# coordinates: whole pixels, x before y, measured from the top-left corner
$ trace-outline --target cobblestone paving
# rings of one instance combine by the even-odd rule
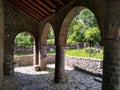
[[[53,66],[49,65],[49,68],[48,66],[47,71],[43,71],[37,72],[33,70],[35,69],[31,66],[27,67],[21,67],[15,68],[15,72],[14,75],[10,76],[6,76],[4,79],[4,81],[3,85],[2,90],[101,90],[101,83],[98,82],[94,80],[95,77],[88,75],[79,71],[74,70],[70,68],[66,68],[66,82],[64,83],[59,84],[55,84],[53,80],[54,80],[54,70]]]

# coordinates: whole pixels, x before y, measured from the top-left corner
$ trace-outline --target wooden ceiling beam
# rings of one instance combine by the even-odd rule
[[[11,2],[22,10],[34,18],[38,21],[42,20],[41,19],[41,18],[34,14],[28,10],[27,10],[23,7],[19,6],[19,4],[12,0],[8,0]]]
[[[30,8],[34,10],[32,11],[34,11],[40,15],[44,17],[45,17],[45,14],[44,14],[38,10],[33,6],[30,4],[25,0],[21,0],[22,3],[26,5]]]
[[[45,0],[45,2],[49,4],[49,5],[55,9],[56,8],[58,7],[54,4],[52,4],[54,3],[50,1],[52,0]]]
[[[41,11],[48,15],[49,14],[51,14],[43,8],[41,7],[37,4],[31,0],[28,0],[28,2],[32,4],[32,5],[36,7]]]
[[[23,7],[27,10],[30,10],[28,11],[34,14],[40,18],[44,18],[37,13],[28,7],[24,4],[22,3],[18,0],[14,0],[14,2],[18,3],[18,6]]]
[[[64,5],[64,3],[60,0],[54,0],[57,1],[60,5]]]
[[[35,1],[45,8],[47,10],[48,10],[50,13],[52,9],[42,2],[42,0],[33,0]]]

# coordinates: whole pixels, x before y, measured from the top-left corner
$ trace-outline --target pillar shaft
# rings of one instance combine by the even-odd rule
[[[40,46],[40,68],[41,70],[45,70],[47,66],[47,46],[46,45],[44,46]]]
[[[118,41],[112,41],[108,42],[105,42],[104,51],[104,56],[103,71],[103,83],[102,90],[120,90],[120,42]]]
[[[56,54],[55,67],[55,83],[60,83],[65,81],[65,62],[64,64],[65,60],[65,51],[64,53],[65,47],[63,46],[56,46]]]
[[[38,51],[39,53],[39,49],[37,44],[36,43],[33,47],[34,56],[33,59],[33,64],[34,66],[39,64],[38,53],[39,55]]]

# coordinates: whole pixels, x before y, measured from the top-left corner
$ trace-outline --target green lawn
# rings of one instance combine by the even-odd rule
[[[85,49],[82,49],[78,50],[75,49],[71,50],[67,50],[65,51],[65,55],[72,56],[82,57],[87,58],[91,58],[103,59],[103,54],[101,53],[97,53],[97,54],[94,53],[90,56],[92,57],[90,57],[89,53],[86,52]],[[55,52],[48,52],[48,54],[55,54]],[[102,50],[100,51],[102,52]]]
[[[86,52],[85,49],[80,49],[82,50],[67,50],[66,49],[65,54],[69,56],[74,56],[87,58],[91,58],[103,59],[103,54],[99,53],[101,54],[96,54],[94,53],[90,56],[92,57],[90,57],[89,53]]]
[[[34,54],[14,54],[14,56],[32,56]]]
[[[90,56],[92,57],[90,57],[89,53],[86,52],[85,49],[75,50],[77,49],[73,49],[71,50],[67,50],[65,51],[65,55],[72,56],[82,57],[86,58],[92,58],[103,59],[103,54],[101,49],[101,53],[96,53],[98,54],[94,53]],[[34,54],[15,54],[15,56],[32,56]],[[48,52],[48,54],[55,54],[55,52]]]

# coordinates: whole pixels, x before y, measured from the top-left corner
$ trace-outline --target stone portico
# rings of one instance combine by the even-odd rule
[[[35,0],[36,2],[29,2],[32,1],[33,0],[28,0],[29,4],[26,0],[0,0],[0,86],[5,75],[10,75],[14,73],[13,53],[14,49],[14,40],[16,36],[17,35],[21,32],[25,31],[28,32],[33,36],[34,40],[34,66],[39,66],[42,71],[46,68],[45,58],[46,60],[46,51],[47,37],[49,29],[51,26],[53,28],[55,37],[56,54],[55,67],[55,75],[54,79],[55,83],[58,83],[65,82],[65,68],[64,63],[65,55],[64,51],[66,44],[68,29],[70,25],[70,24],[77,13],[86,8],[90,9],[95,15],[97,19],[101,34],[101,38],[102,38],[101,42],[104,47],[104,54],[103,71],[103,75],[102,90],[120,90],[120,11],[120,0],[69,0],[63,1],[65,0],[56,0],[59,1],[55,3],[55,0],[52,1],[54,2],[48,2],[49,0],[44,5],[42,1],[40,2],[36,0]],[[47,11],[43,11],[45,15],[40,12],[41,11],[34,8],[36,7],[40,9],[40,7],[37,6],[38,4],[34,7],[30,6],[31,5],[30,3],[34,4],[37,2],[47,8],[44,8],[40,10],[46,10]],[[49,13],[49,7],[53,7],[52,12],[54,13]],[[56,8],[58,7],[55,5],[57,5],[61,8]],[[31,13],[34,12],[33,14]],[[37,13],[39,14],[34,14]],[[40,14],[41,16],[38,15]]]

